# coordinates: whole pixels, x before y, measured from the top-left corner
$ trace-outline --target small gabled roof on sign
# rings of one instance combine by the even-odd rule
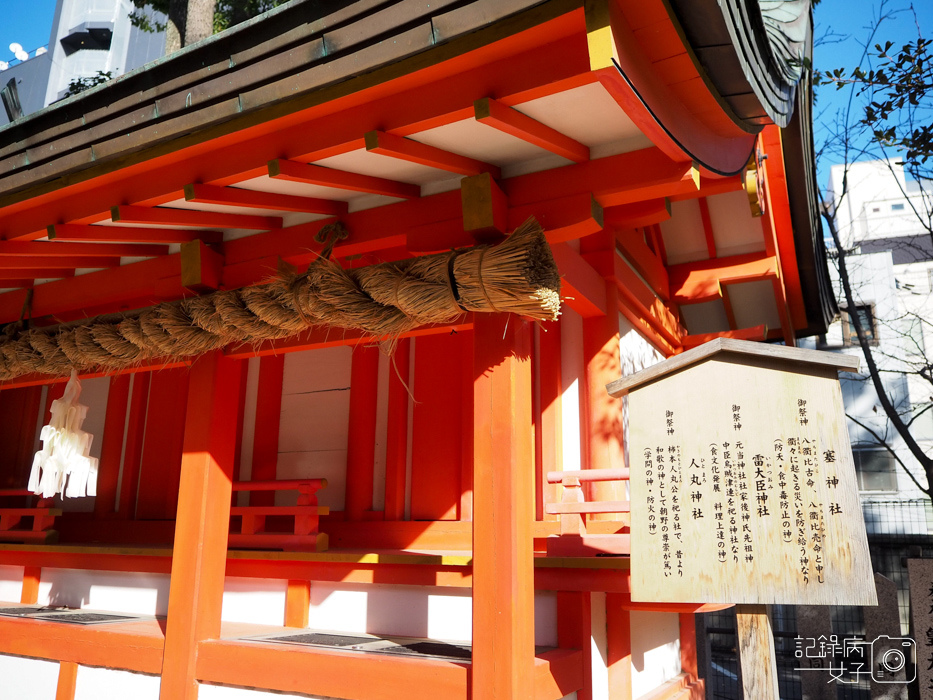
[[[776,360],[790,363],[835,369],[850,372],[857,372],[859,367],[859,357],[852,355],[828,352],[726,338],[717,338],[693,349],[675,356],[627,377],[623,377],[608,384],[607,389],[611,396],[620,397],[643,385],[711,358],[717,354],[724,353],[768,360]]]

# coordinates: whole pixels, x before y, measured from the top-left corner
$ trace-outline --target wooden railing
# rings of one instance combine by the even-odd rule
[[[229,534],[229,547],[315,551],[326,551],[328,547],[328,535],[319,532],[319,516],[329,514],[329,507],[318,505],[317,491],[327,486],[327,479],[301,479],[297,480],[284,480],[233,482],[233,492],[279,491],[298,490],[298,503],[294,506],[231,506],[231,516],[240,516],[240,531]],[[294,519],[293,531],[289,533],[281,532],[270,532],[266,530],[266,519],[270,516],[288,516]]]
[[[0,508],[0,541],[7,542],[37,543],[42,544],[56,542],[58,538],[58,532],[53,529],[55,517],[61,514],[62,510],[52,507],[53,499],[39,499],[35,507]],[[34,497],[33,493],[26,489],[0,489],[0,497]],[[31,523],[24,522],[31,519]]]
[[[564,486],[561,503],[545,504],[545,513],[560,515],[560,535],[548,538],[547,551],[549,555],[560,556],[626,555],[630,553],[630,538],[628,534],[587,534],[585,514],[597,514],[630,513],[630,501],[585,501],[582,484],[587,482],[628,481],[630,469],[593,469],[577,471],[554,471],[547,474],[547,482]]]

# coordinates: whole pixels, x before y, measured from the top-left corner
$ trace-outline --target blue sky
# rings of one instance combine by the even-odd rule
[[[10,62],[15,59],[8,47],[13,42],[19,43],[32,56],[36,48],[48,45],[56,0],[0,0],[0,56],[0,60]]]

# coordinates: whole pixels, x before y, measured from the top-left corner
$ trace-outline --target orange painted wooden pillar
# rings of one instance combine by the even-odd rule
[[[697,648],[695,617],[695,613],[679,613],[680,641],[681,667],[683,672],[691,675],[692,679],[698,678]]]
[[[631,700],[632,696],[631,628],[630,611],[622,607],[627,600],[627,595],[616,593],[606,593],[607,644],[607,658],[609,681],[609,697],[613,700]]]
[[[308,627],[311,586],[310,580],[288,580],[287,585],[285,605],[284,623],[286,627],[304,628]]]
[[[549,515],[544,512],[544,504],[557,503],[560,499],[558,485],[547,483],[547,472],[562,470],[562,434],[561,411],[562,382],[561,367],[561,327],[559,323],[549,323],[536,326],[536,374],[538,390],[535,404],[536,519],[557,521],[561,517],[556,514]]]
[[[26,604],[36,604],[38,600],[39,585],[41,578],[41,567],[27,566],[24,570],[20,602]]]
[[[474,419],[473,630],[472,697],[476,700],[512,700],[534,697],[534,599],[533,576],[534,465],[531,399],[531,326],[517,317],[500,314],[477,314],[474,329]]]
[[[161,700],[195,700],[199,691],[195,675],[198,645],[201,641],[219,637],[234,463],[239,386],[242,376],[237,362],[218,352],[200,357],[191,368],[180,482],[160,696]]]
[[[78,665],[76,663],[64,661],[60,663],[60,668],[56,692],[55,700],[73,700],[76,688],[76,681]]]
[[[624,468],[622,402],[608,395],[606,384],[621,377],[619,314],[615,311],[618,306],[618,290],[614,281],[608,280],[606,286],[608,315],[583,319],[583,342],[587,395],[586,429],[588,463],[583,466],[591,469]],[[589,495],[587,500],[604,501],[625,500],[624,485],[620,482],[594,482],[589,484]],[[617,514],[595,515],[590,518],[611,520],[618,519]]]
[[[395,353],[390,360],[391,368],[389,380],[386,450],[385,520],[403,520],[405,515],[406,472],[408,444],[408,432],[410,357],[411,341],[407,338],[399,340]]]
[[[592,700],[592,665],[591,625],[591,592],[571,591],[558,591],[557,596],[557,626],[559,647],[578,649],[582,650],[583,686],[577,691],[577,700]]]
[[[366,514],[372,511],[373,500],[375,446],[375,432],[377,417],[377,391],[379,356],[379,348],[359,346],[354,348],[352,356],[348,440],[345,508],[347,520],[363,520]]]

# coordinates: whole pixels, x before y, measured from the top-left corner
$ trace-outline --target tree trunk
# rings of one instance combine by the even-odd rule
[[[209,36],[213,33],[213,23],[216,0],[170,0],[166,35],[165,54],[167,55]]]

